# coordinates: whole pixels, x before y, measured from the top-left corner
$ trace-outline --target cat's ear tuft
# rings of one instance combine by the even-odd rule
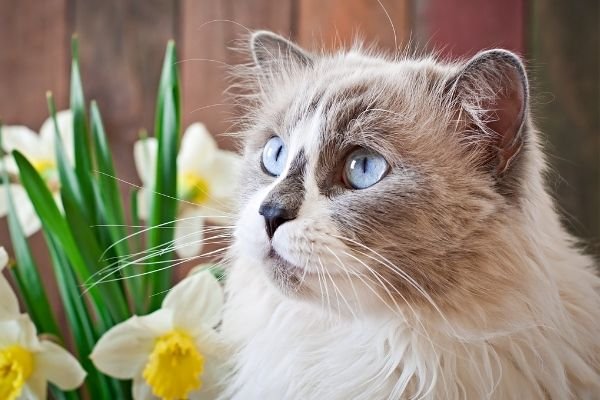
[[[250,38],[250,48],[254,62],[259,67],[264,71],[270,73],[274,73],[301,67],[307,67],[312,65],[313,61],[311,55],[295,44],[279,35],[269,31],[255,31]]]
[[[520,153],[525,142],[524,129],[528,107],[529,88],[525,69],[519,57],[510,51],[499,49],[495,49],[479,53],[466,63],[455,77],[450,81],[452,95],[462,110],[466,112],[476,135],[475,142],[485,142],[487,150],[487,158],[486,163],[490,163],[496,176],[500,177],[505,174]]]

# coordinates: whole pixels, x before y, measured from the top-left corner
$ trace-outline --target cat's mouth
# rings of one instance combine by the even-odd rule
[[[271,248],[266,257],[266,271],[274,284],[287,295],[299,294],[302,289],[303,284],[311,277],[312,273],[306,269],[298,266],[290,262],[273,248]]]
[[[305,269],[297,266],[288,261],[288,260],[279,254],[272,246],[268,253],[267,258],[274,264],[276,268],[285,269],[287,274],[297,275],[299,277],[309,273]]]

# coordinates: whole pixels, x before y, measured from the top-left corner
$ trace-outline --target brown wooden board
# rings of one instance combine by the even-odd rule
[[[243,46],[239,41],[248,37],[250,30],[261,29],[269,29],[286,36],[290,36],[292,25],[292,0],[278,1],[276,5],[272,2],[265,0],[237,1],[230,0],[182,0],[181,8],[182,52],[182,61],[181,65],[183,88],[183,115],[184,127],[195,121],[202,121],[224,146],[232,148],[233,142],[220,134],[231,130],[235,111],[228,98],[223,95],[229,85],[228,76],[228,66],[241,62],[247,62],[248,58],[229,48]]]
[[[552,170],[549,176],[551,185],[557,196],[564,219],[571,230],[586,240],[586,244],[596,255],[600,255],[600,19],[600,3],[596,1],[565,2],[546,0],[533,0],[529,20],[529,64],[533,88],[533,108],[537,124],[544,136]]]
[[[152,133],[154,126],[154,112],[156,95],[166,44],[169,39],[177,39],[178,3],[159,0],[108,0],[98,1],[72,0],[73,25],[72,29],[80,38],[80,44],[82,77],[87,100],[96,99],[102,113],[118,171],[122,173],[121,178],[129,180],[137,180],[132,157],[132,144],[137,139],[139,130],[143,127]]]
[[[52,89],[58,105],[62,108],[68,104],[67,93],[68,74],[67,53],[68,37],[66,0],[47,0],[42,2],[34,0],[1,0],[0,6],[0,116],[6,124],[24,124],[37,131],[48,115],[45,92]]]
[[[296,35],[300,44],[312,48],[336,49],[341,45],[350,45],[356,38],[364,40],[367,45],[374,45],[378,48],[393,52],[396,47],[402,47],[407,41],[409,34],[409,2],[405,0],[357,0],[353,1],[341,0],[298,0],[298,6],[296,26]]]
[[[499,47],[507,49],[523,54],[525,47],[525,36],[526,0],[481,1],[477,0],[422,0],[413,2],[414,17],[416,22],[414,36],[419,47],[438,51],[443,55],[447,55],[468,57],[480,50]]]

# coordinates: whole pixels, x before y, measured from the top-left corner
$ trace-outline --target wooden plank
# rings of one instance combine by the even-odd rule
[[[374,44],[379,48],[393,51],[396,46],[402,47],[407,42],[409,34],[409,5],[407,0],[350,0],[299,0],[297,28],[297,36],[299,43],[310,48],[320,48],[331,49],[350,44],[357,37],[363,39],[370,45]]]
[[[532,102],[537,124],[549,142],[546,146],[550,154],[549,160],[552,167],[550,180],[558,198],[561,211],[568,226],[574,233],[587,240],[588,247],[600,256],[600,74],[600,31],[598,20],[600,5],[597,1],[565,2],[546,0],[533,0],[530,21],[531,28],[529,69],[532,76],[534,97]]]
[[[482,1],[474,0],[423,0],[414,2],[415,10],[415,38],[419,48],[439,50],[443,55],[460,56],[471,56],[479,50],[500,47],[515,51],[521,54],[525,51],[524,31],[525,13],[525,0]]]
[[[68,66],[67,55],[68,37],[66,0],[47,0],[42,2],[34,0],[2,0],[0,4],[0,67],[0,116],[6,125],[23,124],[37,132],[48,115],[45,93],[48,89],[53,91],[58,107],[63,108],[68,107]],[[37,260],[46,289],[59,323],[64,326],[65,317],[51,267],[47,256],[37,256]],[[5,218],[0,225],[0,245],[4,246],[12,257],[13,253]],[[47,251],[41,234],[37,234],[30,241],[34,255],[46,255]]]
[[[37,131],[48,115],[45,93],[48,89],[53,91],[59,107],[64,107],[68,104],[67,95],[67,87],[68,67],[66,57],[67,51],[66,0],[49,0],[41,2],[34,0],[2,0],[0,4],[0,63],[0,115],[6,124],[24,124]]]
[[[137,176],[133,165],[132,146],[138,135],[140,128],[154,130],[154,112],[156,96],[164,52],[168,39],[177,38],[176,20],[178,9],[178,3],[158,0],[109,0],[97,1],[71,0],[74,29],[80,37],[80,45],[82,76],[87,98],[97,100],[102,113],[117,166],[122,178],[137,181]]]
[[[183,88],[183,115],[184,127],[197,120],[205,123],[210,131],[215,135],[222,146],[233,147],[232,141],[221,134],[230,130],[235,111],[230,102],[223,94],[229,84],[227,80],[228,74],[227,67],[247,60],[238,53],[228,48],[236,45],[235,41],[247,37],[250,30],[268,29],[290,37],[292,26],[293,0],[278,1],[276,7],[269,0],[254,0],[241,2],[233,0],[181,0],[181,57],[183,61],[181,65]]]

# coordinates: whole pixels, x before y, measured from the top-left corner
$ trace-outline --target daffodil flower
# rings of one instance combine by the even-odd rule
[[[3,150],[8,153],[18,149],[32,164],[44,180],[59,205],[60,199],[59,193],[60,185],[55,154],[55,131],[53,122],[50,117],[43,123],[39,135],[25,126],[6,126],[2,128],[2,142]],[[17,181],[9,186],[15,202],[17,215],[26,235],[29,236],[38,231],[42,225],[25,190],[18,181],[19,171],[11,154],[4,157],[4,164],[8,173]],[[57,122],[67,156],[72,163],[73,157],[73,140],[72,117],[70,110],[66,110],[57,113]],[[0,185],[0,217],[6,215],[8,210],[6,192],[6,186]]]
[[[25,399],[47,399],[47,383],[51,382],[62,390],[73,390],[82,384],[86,374],[76,359],[63,348],[48,340],[40,340],[37,336],[36,329],[28,315],[19,313],[18,303],[14,293],[3,276],[2,271],[8,260],[6,252],[0,247],[0,399],[6,400]]]
[[[161,309],[146,316],[134,316],[110,329],[98,342],[91,356],[92,360],[98,369],[108,375],[121,379],[133,379],[133,397],[137,400],[142,400],[159,398],[171,400],[182,399],[214,399],[218,390],[220,372],[224,357],[224,346],[215,328],[220,321],[223,302],[222,288],[210,272],[204,271],[190,276],[179,283],[165,297]]]
[[[9,284],[2,272],[8,263],[9,259],[4,247],[0,247],[0,321],[11,319],[15,318],[19,316],[19,308],[18,301]]]
[[[183,257],[191,257],[199,254],[202,248],[204,220],[219,224],[230,223],[228,214],[232,206],[233,193],[241,158],[233,152],[221,150],[203,124],[196,123],[189,126],[183,136],[177,160],[178,174],[178,198],[181,202],[175,227],[175,241],[174,246],[178,254]],[[147,219],[150,197],[153,193],[152,187],[155,181],[157,144],[156,138],[148,138],[137,141],[134,148],[135,164],[143,186],[139,193],[139,214],[142,219]]]

